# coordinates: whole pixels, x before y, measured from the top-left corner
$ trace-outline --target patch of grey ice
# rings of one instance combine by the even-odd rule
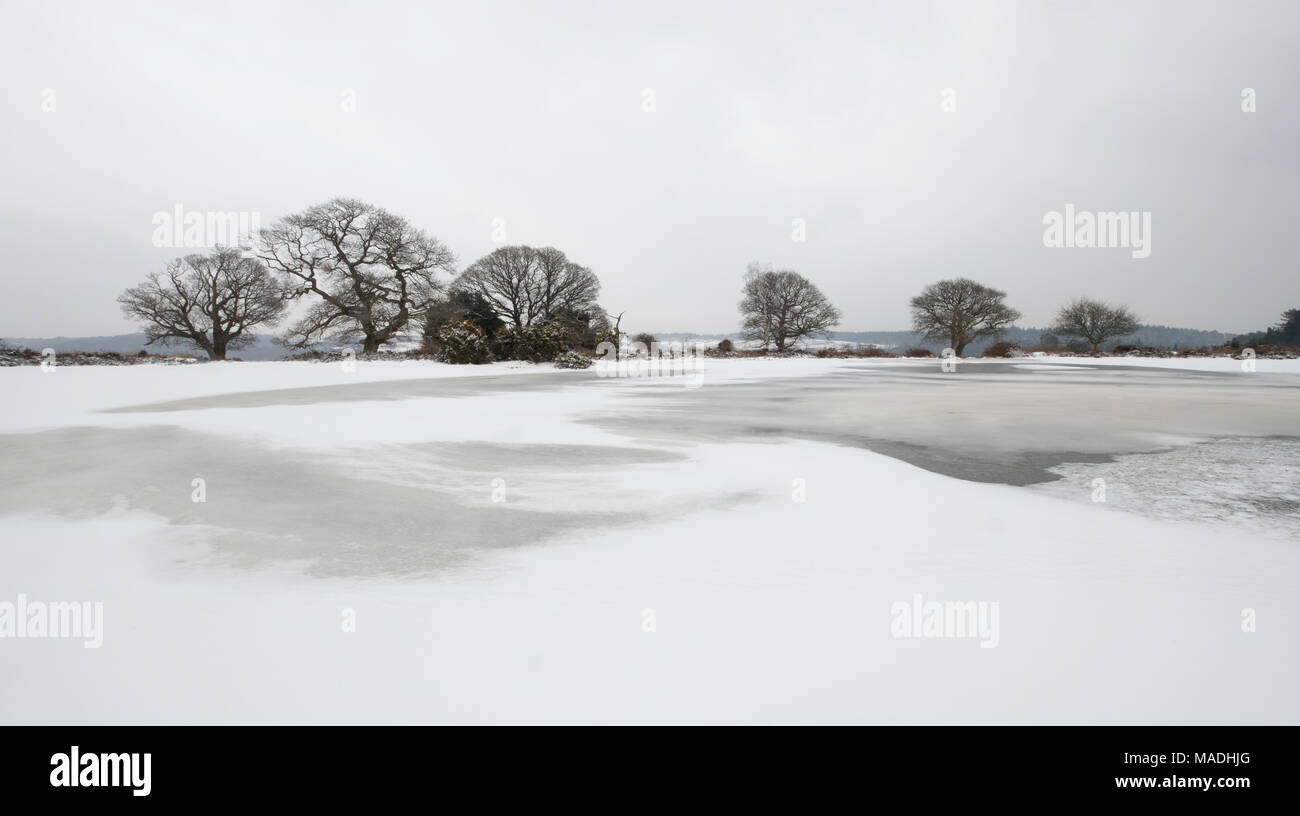
[[[1162,520],[1227,524],[1255,533],[1280,536],[1300,542],[1300,439],[1285,437],[1233,437],[1194,443],[1156,452],[1123,454],[1106,463],[1066,463],[1048,469],[1063,479],[1035,485],[1031,489],[1085,502],[1094,502]]]

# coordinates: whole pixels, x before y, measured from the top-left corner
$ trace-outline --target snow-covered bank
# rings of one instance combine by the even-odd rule
[[[1300,559],[1293,546],[1184,530],[1174,537],[1164,525],[1026,494],[1011,487],[974,485],[940,477],[870,453],[810,444],[710,450],[697,484],[744,473],[743,486],[757,492],[739,511],[718,507],[687,514],[664,501],[659,524],[605,529],[479,559],[464,567],[418,580],[304,577],[289,564],[236,568],[216,563],[157,523],[134,515],[96,522],[5,520],[8,551],[0,595],[105,600],[105,645],[96,651],[65,640],[4,642],[4,721],[189,722],[959,722],[1295,721],[1300,715],[1289,678],[1300,668],[1289,634],[1300,621],[1292,590]],[[891,607],[915,597],[1000,604],[997,648],[982,649],[974,639],[893,638]],[[1250,607],[1266,624],[1253,634],[1240,631],[1242,609]],[[807,502],[791,502],[790,474],[806,480]],[[657,488],[648,485],[646,503],[659,502]]]

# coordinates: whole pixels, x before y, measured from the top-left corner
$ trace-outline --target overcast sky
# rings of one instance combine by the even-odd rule
[[[259,212],[263,223],[335,196],[358,197],[397,212],[447,243],[464,266],[493,249],[493,219],[504,219],[507,242],[557,246],[601,277],[601,302],[634,331],[730,331],[736,326],[740,278],[752,259],[799,270],[819,285],[843,313],[842,331],[908,328],[908,299],[930,282],[960,274],[1005,290],[1027,325],[1046,325],[1062,301],[1081,294],[1126,303],[1146,322],[1235,332],[1262,328],[1300,300],[1294,245],[1300,201],[1300,3],[967,2],[492,2],[22,3],[4,0],[0,40],[4,189],[0,227],[0,337],[111,334],[133,331],[114,298],[181,251],[153,246],[154,213],[173,209]],[[1045,248],[1043,217],[1069,203],[1082,211],[1151,212],[1151,257],[1136,260],[1127,248]],[[1255,89],[1256,113],[1242,112],[1244,88]],[[791,240],[796,218],[805,219],[806,241]],[[344,88],[355,92],[355,113],[344,111]],[[940,110],[949,87],[956,112]]]

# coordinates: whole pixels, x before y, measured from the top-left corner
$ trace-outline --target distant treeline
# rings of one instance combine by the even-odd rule
[[[144,332],[105,336],[37,338],[33,337],[4,338],[2,343],[13,348],[28,348],[38,350],[49,348],[60,354],[75,352],[107,352],[125,354],[135,354],[141,351],[150,351],[156,354],[180,353],[191,354],[193,349],[179,340],[169,343],[161,341],[147,346],[149,339]],[[268,335],[250,335],[250,344],[238,352],[239,359],[253,361],[271,361],[283,359],[294,351],[275,342],[274,336]]]
[[[1300,310],[1292,310],[1285,314],[1281,323],[1264,331],[1235,336],[1224,332],[1163,326],[1141,325],[1134,334],[1107,341],[1104,348],[1111,349],[1119,345],[1169,349],[1215,347],[1235,343],[1240,346],[1263,345],[1300,346]],[[148,338],[142,332],[112,336],[37,338],[6,338],[7,345],[18,348],[51,348],[60,353],[76,351],[88,352],[103,351],[134,353],[144,349]],[[909,331],[849,332],[835,331],[830,333],[830,340],[849,343],[875,345],[897,350],[921,348],[940,353],[945,343],[924,340],[921,333]],[[1050,330],[1011,326],[1001,338],[976,340],[970,344],[966,353],[978,355],[995,342],[1005,342],[1024,348],[1041,347]],[[277,343],[271,335],[255,335],[247,348],[241,349],[238,356],[246,360],[281,360],[295,351]],[[697,338],[726,338],[727,333],[679,333],[656,333],[659,341],[679,341]],[[318,344],[317,351],[333,348],[335,344]],[[1069,344],[1065,338],[1058,338],[1062,348]],[[738,337],[740,332],[732,332],[731,336]]]
[[[1195,348],[1228,344],[1234,336],[1224,332],[1161,326],[1141,325],[1134,334],[1108,340],[1103,347],[1110,349],[1118,345],[1130,345],[1164,349]],[[941,341],[926,341],[921,332],[905,331],[843,332],[834,331],[829,334],[831,340],[849,343],[876,345],[892,349],[923,348],[939,354],[947,344]],[[1053,335],[1048,329],[1011,326],[999,338],[984,338],[970,342],[966,354],[978,355],[995,342],[1006,342],[1024,349],[1050,344],[1044,342],[1045,336]],[[696,337],[725,335],[705,335],[685,333],[655,333],[660,340],[685,340]],[[1056,337],[1057,343],[1063,348],[1069,343],[1066,338]]]
[[[1128,345],[1166,349],[1193,348],[1222,345],[1230,341],[1233,335],[1217,331],[1147,325],[1140,325],[1133,334],[1111,339],[1104,344],[1104,348],[1113,348],[1118,345]],[[921,333],[908,331],[887,332],[834,332],[831,339],[848,342],[868,343],[905,348],[925,348],[937,353],[945,346],[944,342],[925,341]],[[1010,326],[1000,338],[984,338],[971,342],[966,353],[977,355],[994,342],[1005,342],[1024,348],[1053,345],[1050,338],[1056,337],[1056,344],[1065,347],[1068,343],[1067,338],[1058,337],[1047,329]]]
[[[1233,343],[1241,347],[1252,346],[1284,346],[1293,347],[1300,346],[1300,309],[1290,309],[1283,313],[1278,323],[1264,331],[1252,333],[1235,338]]]

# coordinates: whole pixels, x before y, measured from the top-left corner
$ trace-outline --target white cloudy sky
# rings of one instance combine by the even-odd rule
[[[1260,328],[1300,301],[1292,244],[1299,209],[1300,3],[1023,2],[1002,4],[897,2],[494,2],[22,3],[4,0],[0,40],[4,189],[0,229],[0,336],[105,334],[131,331],[114,298],[178,252],[152,246],[152,215],[172,208],[258,211],[264,222],[340,194],[365,199],[400,213],[447,242],[465,265],[492,249],[492,219],[505,219],[509,242],[558,246],[600,275],[603,302],[636,331],[726,331],[735,327],[740,276],[750,259],[796,268],[817,282],[845,314],[841,330],[906,328],[909,298],[933,280],[962,274],[1006,290],[1028,325],[1044,325],[1062,300],[1083,294],[1129,303],[1148,322],[1236,331]],[[1151,211],[1152,255],[1136,261],[1123,249],[1049,249],[1042,246],[1042,215],[1072,202],[1078,209]],[[943,88],[956,90],[956,113],[939,111]],[[791,241],[793,218],[806,219],[807,242]],[[1257,113],[1242,113],[1241,92],[1257,91]],[[357,112],[341,111],[343,88],[355,88]],[[46,87],[55,90],[55,112],[40,108]],[[646,88],[654,90],[656,111],[642,111]]]

